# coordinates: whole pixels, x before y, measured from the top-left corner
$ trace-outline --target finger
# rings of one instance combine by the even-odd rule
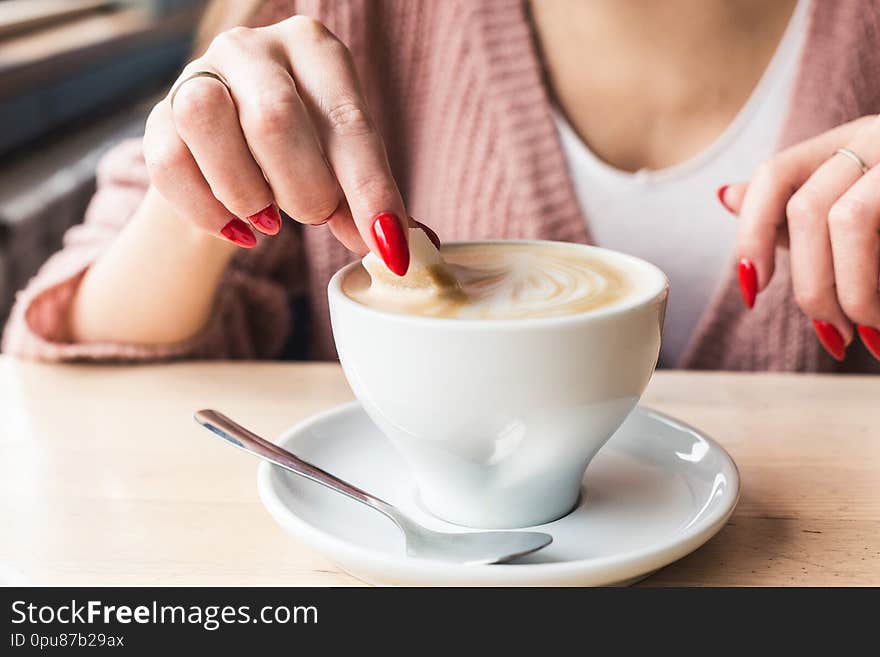
[[[865,190],[864,178],[869,177],[868,186],[874,179],[874,175],[864,177],[859,163],[842,154],[835,154],[822,164],[804,185],[790,200],[787,206],[788,221],[791,240],[792,279],[799,304],[814,321],[817,334],[824,347],[839,361],[843,358],[846,346],[852,341],[852,326],[842,304],[846,303],[854,314],[863,319],[874,319],[878,279],[876,240],[876,224],[873,235],[860,245],[852,241],[853,220],[857,218],[869,223],[873,221],[871,203],[861,207],[859,196],[849,196],[847,202],[838,204],[840,198],[859,182],[858,190]],[[880,162],[880,121],[872,117],[862,123],[846,146],[868,163]],[[835,232],[839,239],[835,257],[831,239],[831,223],[837,226]],[[844,281],[837,281],[838,272],[844,273]],[[855,207],[863,208],[856,212]]]
[[[363,256],[369,251],[354,223],[351,213],[346,201],[344,199],[326,223],[334,236],[347,248],[356,254]]]
[[[716,193],[718,198],[721,203],[729,212],[735,216],[739,215],[748,187],[748,183],[736,183],[729,185],[725,185],[719,188]],[[776,247],[788,248],[789,244],[787,228],[784,223],[777,228],[776,235]]]
[[[310,116],[298,93],[294,80],[285,66],[281,64],[288,57],[271,29],[255,30],[239,28],[223,34],[213,43],[206,56],[222,63],[223,72],[229,82],[244,137],[278,204],[289,216],[302,223],[317,224],[325,222],[338,206],[341,195],[338,184],[324,157]]]
[[[845,345],[852,340],[852,327],[839,302],[829,227],[829,218],[833,204],[862,176],[860,169],[845,157],[833,156],[822,164],[791,198],[786,208],[790,241],[792,281],[797,302],[806,315],[825,327],[817,330],[824,346],[839,360],[843,355],[838,346],[840,342],[827,325],[833,326]],[[832,337],[833,346],[828,344],[828,334]]]
[[[846,316],[855,323],[875,329],[880,329],[880,294],[877,289],[880,282],[880,168],[875,167],[856,182],[834,204],[829,213],[828,221],[833,257],[838,300]]]
[[[368,250],[355,226],[347,205],[343,202],[339,209],[332,216],[328,222],[329,227],[334,236],[350,250],[360,255],[365,254]],[[441,243],[437,233],[428,226],[408,216],[410,228],[419,228],[423,230],[436,248],[440,249]]]
[[[168,101],[161,101],[153,110],[147,120],[144,142],[144,154],[151,181],[156,190],[174,207],[183,220],[189,221],[212,234],[220,236],[242,247],[251,248],[256,244],[255,236],[246,223],[232,215],[226,207],[215,198],[192,155],[177,133]]]
[[[272,193],[249,149],[241,129],[235,107],[227,89],[220,81],[208,77],[186,78],[190,71],[211,68],[211,65],[196,61],[182,75],[183,81],[170,98],[175,125],[179,134],[197,163],[214,196],[232,213],[240,217],[254,217],[253,225],[262,232],[274,235],[281,228],[277,213],[263,211],[274,203]]]
[[[369,113],[350,54],[343,44],[319,23],[303,17],[295,17],[275,27],[285,30],[285,43],[289,53],[294,76],[302,98],[314,120],[329,160],[348,203],[355,223],[365,244],[385,262],[389,269],[399,275],[405,274],[409,265],[409,253],[404,204],[391,172],[383,142]]]
[[[740,260],[745,259],[751,263],[756,273],[756,291],[763,290],[772,278],[777,231],[786,223],[786,205],[793,194],[830,155],[834,150],[847,142],[872,117],[866,117],[837,127],[814,138],[800,143],[781,152],[759,167],[746,190],[740,207],[737,234],[737,252]]]
[[[726,210],[735,215],[739,214],[748,187],[748,183],[736,183],[734,184],[724,185],[718,188],[716,194],[719,201]]]

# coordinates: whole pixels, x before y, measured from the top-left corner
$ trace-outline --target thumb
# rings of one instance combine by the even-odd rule
[[[717,190],[717,196],[721,204],[730,212],[735,215],[739,215],[748,187],[748,183],[734,183],[736,184],[724,185]]]
[[[410,216],[408,216],[410,228],[418,228],[422,229],[437,249],[440,249],[441,245],[440,239],[435,231],[425,224]]]

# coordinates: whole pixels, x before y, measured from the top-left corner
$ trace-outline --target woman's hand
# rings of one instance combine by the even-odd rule
[[[739,217],[737,241],[740,285],[745,303],[750,307],[754,304],[756,295],[768,285],[774,270],[774,253],[777,245],[789,248],[792,280],[797,303],[811,320],[822,346],[836,359],[841,361],[854,335],[853,324],[857,325],[861,339],[874,356],[880,358],[880,165],[880,120],[877,116],[867,116],[843,125],[781,152],[760,167],[750,182],[719,188],[718,195],[723,204]],[[834,152],[840,148],[849,149],[857,158]],[[863,173],[859,158],[869,169]]]
[[[370,116],[349,51],[327,28],[311,18],[297,16],[258,30],[238,27],[218,35],[202,57],[188,63],[171,93],[154,108],[147,122],[144,149],[152,184],[181,217],[242,247],[253,247],[256,241],[253,229],[270,236],[282,229],[278,208],[302,224],[317,225],[329,222],[330,231],[351,250],[361,253],[372,250],[399,276],[407,271],[410,255],[402,218],[407,217],[401,195],[392,176],[382,140]]]

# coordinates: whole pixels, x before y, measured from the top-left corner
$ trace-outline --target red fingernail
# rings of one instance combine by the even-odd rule
[[[724,196],[726,191],[729,187],[729,185],[723,185],[717,189],[716,195],[717,195],[719,201],[726,210],[732,214],[734,214],[734,212],[730,206],[726,202]]]
[[[872,355],[878,360],[880,360],[880,331],[870,327],[859,325],[857,329],[863,343]]]
[[[435,231],[426,225],[410,217],[411,220],[420,228],[424,231],[430,240],[435,246],[439,250],[441,246],[441,243],[439,237]]]
[[[256,238],[247,224],[240,219],[234,218],[227,223],[220,231],[221,235],[235,244],[245,248],[253,248],[256,244]]]
[[[754,305],[758,286],[756,269],[750,260],[743,258],[739,261],[738,268],[738,274],[741,293],[746,306],[751,309]]]
[[[381,213],[373,220],[372,231],[376,241],[379,253],[386,265],[391,271],[399,276],[405,275],[409,266],[410,255],[407,240],[400,221],[394,213]]]
[[[271,204],[259,212],[248,217],[249,221],[262,232],[269,235],[274,235],[278,233],[281,227],[281,220],[279,211],[275,204]]]
[[[843,338],[839,331],[830,323],[817,320],[813,320],[813,326],[815,331],[820,342],[827,352],[837,361],[842,361],[845,354],[846,346]]]

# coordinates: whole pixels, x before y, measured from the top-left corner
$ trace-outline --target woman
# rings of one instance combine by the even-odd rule
[[[661,364],[711,369],[879,372],[880,351],[880,166],[880,64],[880,8],[874,0],[710,0],[555,2],[535,0],[328,2],[265,0],[232,17],[226,3],[216,3],[208,17],[215,36],[149,116],[143,143],[127,144],[106,157],[85,224],[70,231],[63,250],[51,259],[20,297],[5,335],[5,350],[35,358],[299,357],[331,358],[334,354],[324,291],[329,276],[353,255],[371,249],[399,274],[407,270],[408,250],[402,227],[410,214],[427,222],[446,240],[510,237],[589,241],[642,255],[667,270],[673,283]],[[721,204],[736,217],[722,220]]]

